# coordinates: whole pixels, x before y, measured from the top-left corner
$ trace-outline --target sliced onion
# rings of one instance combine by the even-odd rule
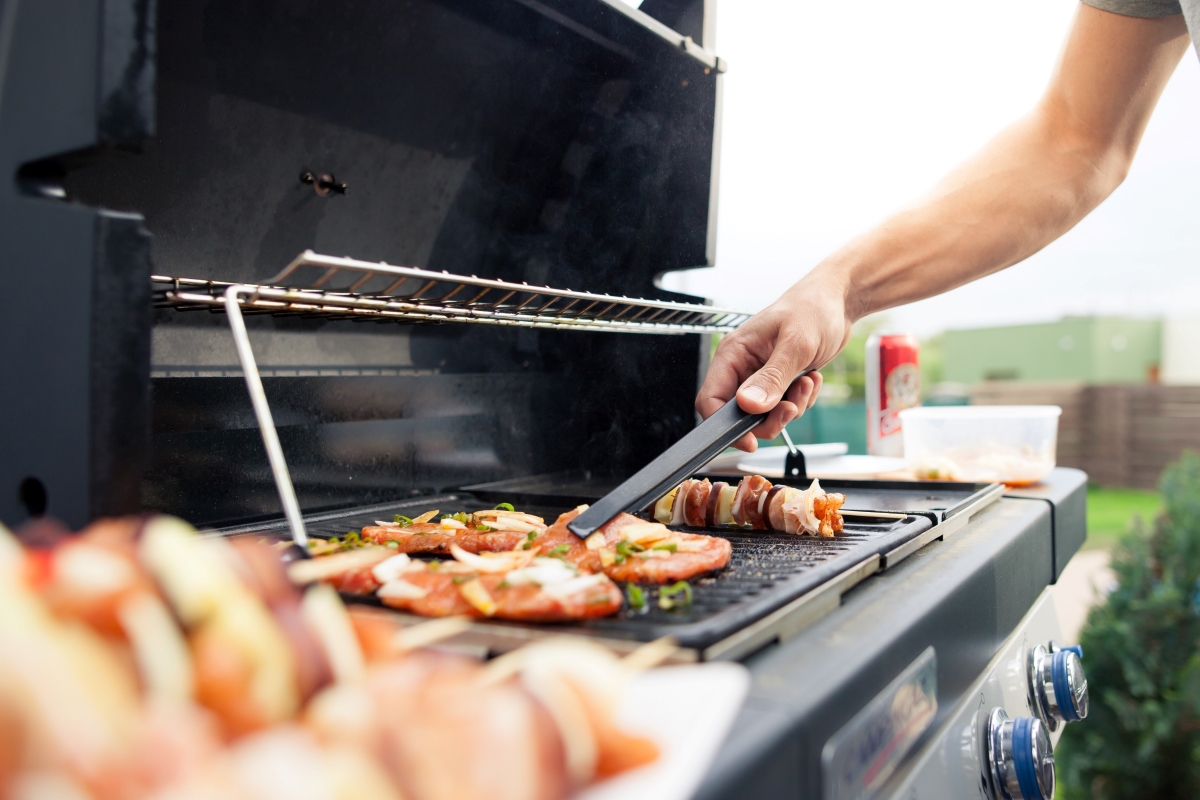
[[[387,547],[369,546],[313,558],[294,561],[287,565],[287,573],[292,582],[301,585],[328,580],[343,574],[363,569],[370,569],[394,556],[394,552]]]
[[[737,524],[733,516],[732,511],[740,485],[736,486],[726,484],[722,489],[718,501],[716,513],[716,524],[725,526]]]
[[[381,562],[372,568],[372,575],[381,585],[400,578],[401,574],[415,569],[423,569],[423,565],[415,565],[407,554],[400,553]]]
[[[475,554],[464,550],[456,544],[452,544],[449,551],[458,562],[469,566],[474,570],[485,573],[496,573],[507,572],[528,565],[536,555],[536,551],[512,551],[497,553]]]
[[[619,538],[628,541],[639,544],[646,542],[653,542],[672,537],[674,533],[662,524],[639,520],[639,521],[620,527],[616,532]]]
[[[602,573],[575,577],[570,580],[544,586],[542,591],[547,595],[556,599],[563,599],[609,581],[608,577]]]
[[[396,579],[383,584],[375,594],[381,598],[390,598],[410,600],[420,599],[428,595],[428,590],[401,579]]]
[[[500,520],[504,519],[513,520],[535,526],[540,527],[545,527],[545,522],[543,518],[522,512],[497,509],[473,512],[473,516],[480,519],[493,519]]]
[[[494,615],[497,609],[497,605],[481,581],[477,578],[472,578],[459,585],[460,594],[472,606],[488,617]]]
[[[671,518],[669,524],[674,525],[682,525],[686,524],[685,514],[687,501],[687,496],[696,482],[692,480],[685,480],[678,489],[672,508]]]
[[[680,488],[677,486],[657,501],[654,508],[654,518],[659,522],[665,524],[669,524],[672,517],[672,511],[674,500]]]
[[[504,581],[514,586],[527,585],[535,585],[543,587],[564,583],[577,577],[578,573],[570,563],[558,558],[536,558],[531,566],[513,570],[505,575]]]

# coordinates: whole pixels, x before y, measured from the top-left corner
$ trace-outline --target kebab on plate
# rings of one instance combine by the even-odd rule
[[[779,485],[774,486],[764,477],[755,475],[745,477],[735,485],[724,482],[712,483],[708,480],[687,480],[661,498],[654,507],[654,518],[667,525],[697,527],[737,527],[830,537],[843,529],[843,520],[839,510],[845,502],[845,496],[837,493],[825,493],[817,479],[805,490]]]
[[[394,800],[530,798],[557,800],[591,781],[655,759],[655,744],[618,728],[611,717],[630,672],[613,656],[581,643],[546,645],[485,666],[471,659],[414,648],[427,626],[454,625],[450,619],[402,630],[392,621],[363,609],[349,612],[328,585],[299,590],[288,580],[274,548],[253,540],[204,540],[178,519],[157,517],[101,521],[77,536],[45,549],[26,549],[0,528],[0,797],[120,800],[173,797],[261,800],[300,796]]]

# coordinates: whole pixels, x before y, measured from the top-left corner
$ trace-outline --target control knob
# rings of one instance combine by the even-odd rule
[[[1031,701],[1031,705],[1035,713],[1052,732],[1056,729],[1059,722],[1075,722],[1086,717],[1089,709],[1088,688],[1081,661],[1082,649],[1078,646],[1050,649],[1039,644],[1030,651],[1028,667]]]
[[[989,717],[986,742],[988,765],[991,773],[994,797],[998,800],[1052,800],[1055,787],[1054,758],[1048,732],[1040,720],[1033,717],[1018,717],[1011,720],[1002,708],[994,708]]]

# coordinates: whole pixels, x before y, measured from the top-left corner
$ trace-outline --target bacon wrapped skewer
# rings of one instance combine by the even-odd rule
[[[839,510],[845,501],[845,496],[837,493],[826,493],[815,479],[806,491],[784,486],[774,486],[761,475],[744,477],[736,486],[720,482],[712,484],[707,480],[687,480],[663,497],[655,506],[655,519],[664,524],[697,527],[738,527],[831,537],[843,528],[843,520]]]

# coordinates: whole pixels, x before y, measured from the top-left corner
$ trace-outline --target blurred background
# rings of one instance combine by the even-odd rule
[[[902,4],[873,0],[851,4],[746,0],[719,4],[716,51],[731,65],[725,77],[717,267],[664,275],[666,287],[711,298],[718,305],[758,311],[845,241],[922,195],[948,171],[1033,105],[1043,91],[1079,2],[1075,0],[1016,0],[1002,4],[936,0]],[[844,353],[824,370],[826,385],[819,406],[788,429],[798,442],[847,441],[851,453],[865,453],[864,343],[872,330],[908,331],[920,336],[924,403],[1051,403],[1063,406],[1058,463],[1086,469],[1099,487],[1123,490],[1097,494],[1092,505],[1110,512],[1093,527],[1093,542],[1111,540],[1133,512],[1151,513],[1158,503],[1153,491],[1162,469],[1188,447],[1200,448],[1200,387],[1200,348],[1200,235],[1196,219],[1200,192],[1200,60],[1189,50],[1161,99],[1128,179],[1109,199],[1066,236],[1019,265],[952,292],[863,320]]]
[[[1057,463],[1089,472],[1088,542],[1054,589],[1065,638],[1108,653],[1092,665],[1096,717],[1065,740],[1059,771],[1070,797],[1157,796],[1185,796],[1200,783],[1199,738],[1185,723],[1200,705],[1200,683],[1183,678],[1200,651],[1192,644],[1166,648],[1200,619],[1200,462],[1191,456],[1159,476],[1188,450],[1200,450],[1200,61],[1190,49],[1163,95],[1128,178],[1112,196],[1066,236],[1017,266],[949,293],[863,320],[846,350],[823,371],[827,383],[818,406],[788,428],[796,442],[848,442],[850,453],[865,453],[864,344],[872,330],[911,332],[920,338],[924,404],[1053,404],[1062,406]],[[719,305],[758,311],[845,241],[920,196],[952,168],[1034,104],[1043,91],[1079,2],[1075,0],[1013,0],[1002,4],[936,0],[904,4],[878,0],[844,3],[743,0],[719,4],[716,51],[731,65],[725,77],[717,267],[664,276],[665,287],[708,297]]]

